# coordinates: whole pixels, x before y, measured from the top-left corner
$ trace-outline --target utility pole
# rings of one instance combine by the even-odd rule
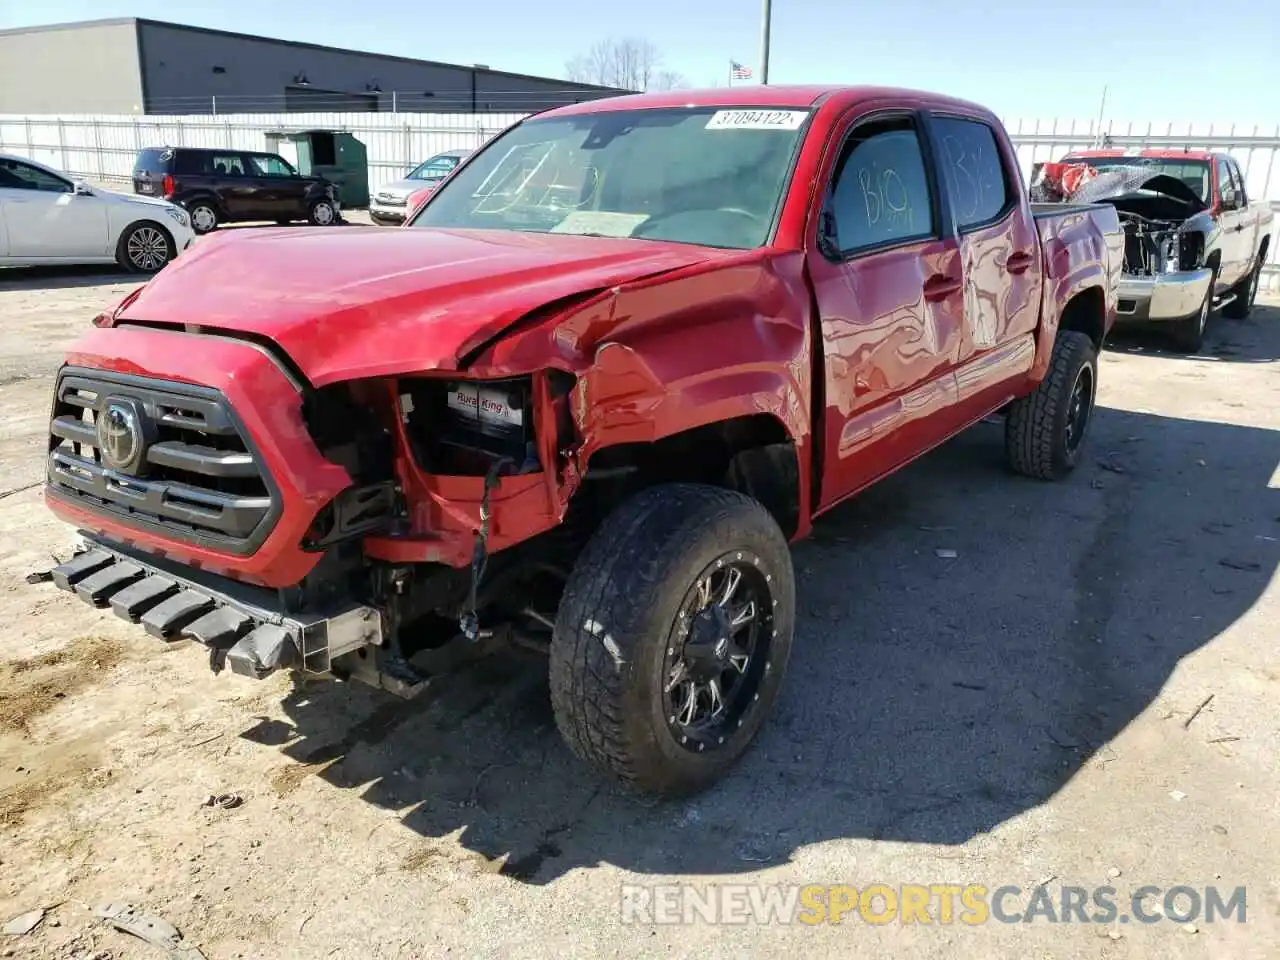
[[[1102,92],[1097,125],[1095,136],[1095,142],[1097,146],[1104,146],[1104,136],[1102,128],[1105,114],[1105,108],[1108,90],[1108,86],[1104,85]]]
[[[771,0],[763,0],[760,46],[760,62],[759,66],[760,74],[760,83],[764,85],[768,84],[771,13]]]

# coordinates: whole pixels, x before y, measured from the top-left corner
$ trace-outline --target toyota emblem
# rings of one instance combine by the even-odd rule
[[[133,472],[141,463],[145,445],[140,407],[135,401],[113,399],[108,401],[98,418],[96,432],[103,465],[122,472]]]

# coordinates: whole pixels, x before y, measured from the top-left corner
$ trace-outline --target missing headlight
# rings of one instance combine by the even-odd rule
[[[513,464],[512,472],[521,473],[539,470],[532,404],[532,383],[529,377],[495,381],[401,380],[400,385],[400,410],[417,462],[427,471],[443,475],[485,475],[495,460],[506,458]]]

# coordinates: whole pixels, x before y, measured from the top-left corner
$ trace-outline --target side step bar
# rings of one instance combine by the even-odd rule
[[[260,679],[281,668],[298,667],[309,673],[329,674],[336,659],[365,647],[380,647],[383,643],[382,619],[377,609],[359,604],[321,615],[284,613],[242,602],[199,583],[190,581],[91,542],[83,550],[51,571],[50,578],[59,589],[75,594],[86,603],[99,608],[109,606],[121,618],[141,625],[150,636],[167,641],[191,638],[209,648],[211,669],[217,674],[228,664],[234,674]]]

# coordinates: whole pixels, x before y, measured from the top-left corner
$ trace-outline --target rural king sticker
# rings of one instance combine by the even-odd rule
[[[705,129],[758,129],[795,130],[799,128],[807,116],[806,111],[778,110],[739,110],[718,110],[707,122]]]
[[[506,393],[469,384],[459,384],[448,392],[447,400],[448,406],[456,411],[476,416],[483,421],[495,421],[519,427],[523,422],[522,411],[512,406]]]

